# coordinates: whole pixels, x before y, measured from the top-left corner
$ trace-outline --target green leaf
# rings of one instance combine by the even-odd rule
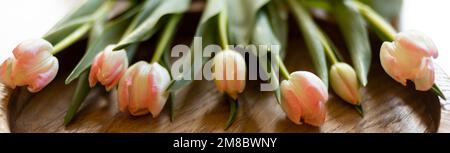
[[[284,8],[286,7],[282,1],[272,1],[267,5],[266,5],[270,22],[271,24],[272,29],[277,37],[279,42],[280,42],[281,48],[279,53],[281,58],[284,59],[287,44],[288,36],[288,11]]]
[[[280,60],[284,57],[287,40],[287,31],[288,27],[287,16],[287,11],[283,7],[283,3],[280,1],[271,1],[262,9],[258,12],[252,38],[252,43],[256,45],[262,44],[269,45],[281,45],[278,51],[270,50],[269,49],[271,56],[276,56],[278,55],[282,58],[278,60]],[[266,76],[270,76],[270,82],[275,89],[274,94],[279,105],[281,102],[281,92],[279,86],[279,76],[274,72],[275,68],[273,67],[276,66],[270,63],[274,62],[276,63],[279,61],[267,61],[267,57],[265,59],[264,57],[259,60],[259,64],[266,75]],[[262,56],[269,56],[267,54]],[[256,56],[260,56],[262,55],[254,55]],[[265,64],[267,66],[261,66]],[[270,68],[270,73],[268,72]]]
[[[60,20],[55,25],[49,32],[50,33],[54,32],[54,30],[59,29],[66,26],[72,22],[76,20],[80,20],[82,18],[86,18],[91,15],[99,9],[105,1],[106,0],[86,0],[82,3],[78,5],[80,6],[77,7]]]
[[[270,78],[270,82],[275,89],[274,93],[278,104],[281,104],[282,100],[281,99],[281,89],[279,83],[280,80],[278,75],[277,74],[279,73],[274,73],[275,69],[274,66],[271,66],[271,71],[270,75],[266,69],[263,69],[267,76],[268,73],[271,77]],[[272,62],[276,62],[278,61],[274,61]]]
[[[174,35],[177,30],[177,26],[182,17],[182,14],[175,14],[171,15],[169,20],[165,26],[165,28],[161,33],[160,39],[158,41],[155,52],[151,61],[152,62],[160,62],[166,69],[170,69],[170,57],[169,46],[173,39]],[[174,100],[175,96],[175,92],[165,91],[169,93],[168,104],[170,115],[170,122],[174,121],[176,113]],[[172,86],[173,80],[169,86],[169,87]],[[161,61],[161,55],[163,59]]]
[[[352,1],[354,6],[358,9],[365,20],[371,28],[380,38],[381,39],[385,41],[393,41],[397,32],[387,20],[381,16],[376,12],[369,6],[365,4],[356,1]]]
[[[337,1],[335,8],[335,15],[339,26],[344,36],[347,47],[349,50],[353,64],[356,70],[359,80],[364,87],[367,83],[367,77],[369,72],[371,61],[371,51],[369,39],[367,30],[365,26],[365,22],[363,18],[351,1],[347,1]]]
[[[127,35],[134,31],[138,25],[139,26],[142,22],[144,22],[147,17],[151,15],[151,14],[159,4],[162,0],[147,0],[149,1],[144,1],[141,5],[139,9],[139,13],[134,18],[130,25],[127,29],[125,33],[125,35]]]
[[[320,40],[322,44],[324,47],[325,52],[327,56],[331,62],[330,65],[332,65],[340,61],[342,61],[343,58],[342,57],[338,51],[337,46],[336,48],[334,44],[328,36],[324,34],[324,32],[320,29],[316,30],[318,31],[320,36]]]
[[[202,28],[200,27],[203,27],[207,25],[206,23],[214,17],[218,15],[219,13],[223,11],[223,10],[226,6],[225,0],[208,0],[206,6],[205,10],[203,12],[199,25],[197,29],[197,33],[199,33],[199,30],[200,32]]]
[[[132,32],[120,41],[117,45],[115,49],[116,50],[127,47],[129,45],[133,43],[144,41],[151,37],[156,31],[158,21],[165,16],[171,14],[178,14],[183,13],[189,9],[190,4],[190,0],[165,0],[160,3],[150,15]]]
[[[275,91],[275,96],[278,104],[281,104],[282,100],[281,99],[281,89],[280,88],[276,88]]]
[[[179,23],[182,17],[182,14],[174,14],[169,16],[169,21],[166,22],[165,28],[161,33],[161,35],[158,41],[158,43],[152,59],[151,62],[151,63],[155,62],[159,62],[164,53],[164,51],[168,50],[171,43],[173,39],[174,35],[177,30],[178,23]]]
[[[364,116],[364,112],[363,109],[361,105],[354,105],[354,108],[358,113],[362,118]]]
[[[253,28],[252,43],[256,45],[267,45],[268,49],[270,49],[270,45],[281,45],[280,41],[273,28],[271,27],[273,27],[270,22],[267,12],[263,10],[257,14],[257,17],[255,27]],[[281,48],[278,49],[280,50],[269,50],[275,54],[279,54]],[[255,54],[255,56],[259,56],[257,55]]]
[[[231,44],[240,45],[247,45],[251,40],[251,33],[255,23],[255,18],[257,13],[263,6],[267,4],[271,0],[227,0],[227,9],[228,17],[229,35],[229,39]]]
[[[384,19],[388,20],[392,20],[394,18],[399,16],[403,4],[403,0],[352,0],[356,2],[361,2],[367,5],[372,8],[381,15]],[[305,3],[308,7],[321,9],[328,12],[332,12],[332,11],[334,7],[333,2],[329,0],[306,0]]]
[[[103,32],[105,28],[105,25],[107,21],[106,22],[106,18],[104,18],[102,19],[96,20],[93,24],[93,26],[89,37],[88,46],[92,46],[95,42],[100,37]]]
[[[133,44],[126,48],[127,57],[130,64],[132,62],[133,58],[138,50],[139,44],[137,43],[138,44]]]
[[[237,117],[238,110],[239,104],[237,99],[235,100],[227,96],[225,97],[227,97],[227,101],[230,105],[230,110],[229,117],[225,125],[225,130],[227,130],[235,121]]]
[[[400,12],[403,2],[403,0],[357,0],[366,4],[372,8],[387,20],[391,20],[395,17],[399,16]]]
[[[43,38],[48,41],[52,44],[56,44],[58,43],[72,33],[83,25],[93,20],[91,16],[84,16],[86,17],[81,17],[68,22],[65,24],[47,33]]]
[[[311,8],[319,8],[326,11],[331,12],[329,11],[333,10],[333,5],[332,7],[331,1],[327,0],[305,0],[304,3],[307,6]]]
[[[436,95],[442,98],[442,99],[446,100],[446,97],[445,96],[441,90],[436,84],[437,83],[433,84],[431,91]]]
[[[88,94],[90,90],[88,79],[89,75],[89,68],[87,68],[81,75],[78,81],[76,89],[74,95],[72,99],[72,104],[70,105],[65,117],[64,121],[64,125],[68,125],[75,116]],[[95,45],[95,42],[99,39],[104,39],[101,37],[105,27],[106,21],[108,20],[106,16],[107,16],[107,13],[104,13],[97,17],[100,19],[94,21],[94,26],[91,32],[88,43],[88,48],[92,47],[91,46]]]
[[[76,29],[69,34],[65,35],[58,35],[63,38],[57,41],[59,42],[52,41],[54,42],[54,49],[52,50],[52,54],[55,54],[63,50],[77,41],[83,37],[92,27],[97,28],[98,28],[98,24],[101,20],[101,22],[105,22],[107,19],[107,15],[108,13],[112,8],[115,3],[115,1],[105,1],[107,2],[103,3],[101,7],[92,14],[88,16],[90,16],[90,20],[87,20],[86,22]],[[100,31],[98,30],[93,30],[96,31]]]
[[[50,42],[51,44],[55,45],[57,44],[75,31],[93,20],[93,14],[107,1],[99,0],[88,0],[81,4],[75,9],[69,13],[59,21],[55,25],[52,29],[44,35],[43,38]]]
[[[174,82],[174,80],[172,80],[168,87],[168,88],[166,91],[167,92],[169,93],[168,104],[169,110],[170,120],[172,123],[175,119],[176,114],[175,99],[174,99],[176,96],[175,92],[168,91],[168,89],[172,86]],[[170,53],[168,48],[164,51],[163,55],[162,60],[161,62],[164,67],[169,70],[170,69],[171,65],[170,60]],[[172,76],[171,72],[169,71],[170,75]]]
[[[84,101],[88,94],[90,90],[88,79],[89,73],[89,71],[87,70],[83,72],[79,78],[75,92],[73,98],[72,96],[72,101],[71,103],[64,119],[64,125],[68,125],[72,120],[75,116],[79,109],[79,108]]]
[[[104,31],[93,44],[93,45],[88,47],[87,51],[83,57],[68,77],[65,82],[67,84],[79,77],[82,72],[89,68],[92,63],[92,61],[96,55],[100,52],[108,45],[116,43],[120,38],[124,32],[131,21],[132,14],[131,16],[128,12],[121,17],[112,22],[107,24]]]
[[[324,51],[324,46],[321,44],[319,32],[316,30],[318,29],[311,16],[304,6],[303,1],[291,0],[287,0],[290,7],[296,19],[302,33],[304,37],[306,45],[312,58],[313,63],[315,70],[316,75],[321,78],[325,85],[328,87],[328,72],[325,54]]]
[[[173,76],[175,82],[169,87],[168,91],[175,91],[187,85],[193,81],[194,75],[201,70],[203,65],[199,65],[199,63],[195,62],[194,57],[195,54],[199,54],[202,50],[203,47],[218,41],[218,17],[221,12],[226,8],[225,0],[209,0],[206,5],[205,11],[204,10],[195,34],[196,37],[202,37],[202,46],[198,50],[195,46],[191,47],[191,51],[182,59],[184,64],[190,63],[192,65],[187,70],[183,70],[184,74],[180,76]],[[187,75],[191,75],[191,79],[187,79],[181,78]],[[202,57],[202,63],[205,63],[207,59]]]
[[[285,34],[281,34],[288,30],[281,28],[277,28],[276,23],[270,21],[277,21],[281,25],[287,25],[287,21],[282,19],[275,7],[269,7],[274,5],[274,3],[269,3],[267,6],[268,9],[263,9],[259,11],[256,18],[256,22],[253,33],[252,40],[253,44],[258,45],[280,45],[284,46],[280,41],[280,37],[286,36]],[[272,64],[268,65],[269,61],[267,61],[267,55],[258,55],[257,52],[251,52],[256,56],[266,56],[258,60],[259,64],[266,75],[270,77],[270,82],[275,89],[275,93],[278,104],[281,102],[281,93],[279,87],[279,76],[274,71]],[[280,50],[270,50],[271,48],[269,46],[269,52],[272,56],[276,56],[280,54],[285,54],[281,52],[283,47],[277,48]],[[269,14],[272,13],[269,18]],[[270,62],[276,62],[275,60]],[[270,73],[268,72],[270,67]],[[273,8],[271,9],[268,8]]]
[[[176,97],[174,93],[172,92],[169,93],[168,104],[169,109],[170,121],[173,122],[174,122],[176,114],[175,100],[173,99]]]

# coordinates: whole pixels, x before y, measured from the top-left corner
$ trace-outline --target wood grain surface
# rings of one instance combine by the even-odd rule
[[[361,89],[364,117],[359,116],[352,106],[342,101],[330,90],[330,98],[326,105],[328,110],[325,124],[319,128],[306,125],[296,125],[290,122],[276,101],[273,92],[259,92],[259,81],[247,81],[247,86],[244,92],[239,98],[239,112],[237,120],[228,130],[224,130],[224,125],[228,117],[229,107],[220,93],[216,90],[213,82],[205,81],[196,81],[177,92],[175,103],[177,111],[175,121],[170,122],[168,109],[166,107],[158,118],[153,118],[149,115],[134,117],[118,111],[116,91],[108,93],[100,86],[94,88],[90,93],[78,114],[71,124],[67,126],[63,125],[64,116],[70,104],[76,84],[64,85],[64,80],[70,71],[81,57],[86,45],[84,41],[77,43],[58,56],[61,62],[61,70],[55,80],[43,90],[36,94],[32,94],[21,88],[10,90],[0,85],[0,132],[143,132],[450,132],[450,112],[442,108],[450,105],[445,101],[439,99],[430,92],[416,92],[411,85],[405,87],[391,79],[381,68],[378,57],[378,50],[381,42],[372,36],[373,60],[368,85]],[[289,71],[304,70],[313,71],[305,45],[295,25],[290,25],[290,35],[287,55],[285,61]],[[194,33],[200,14],[194,13],[186,16],[177,35],[175,44],[183,43],[188,44]],[[346,51],[342,41],[342,37],[334,25],[318,21],[342,51]],[[150,59],[151,52],[154,48],[155,39],[152,38],[141,46],[140,51],[134,61]],[[445,94],[450,95],[450,79],[438,68],[436,81],[441,87]]]

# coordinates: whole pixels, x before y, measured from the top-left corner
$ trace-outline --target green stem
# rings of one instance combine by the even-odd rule
[[[227,27],[227,21],[228,19],[227,12],[228,11],[224,10],[219,14],[219,33],[222,47],[224,50],[228,50],[229,48],[228,36]]]
[[[77,41],[86,34],[93,25],[91,22],[89,22],[85,24],[72,33],[57,44],[55,46],[51,53],[53,54],[57,54],[59,52],[63,50],[72,44]]]
[[[285,79],[289,79],[290,77],[289,71],[288,71],[281,58],[279,54],[277,55],[276,56],[277,63],[283,76]]]
[[[50,53],[55,54],[63,50],[77,41],[81,38],[94,26],[95,20],[99,20],[99,18],[101,18],[105,17],[115,3],[115,1],[111,0],[107,0],[93,15],[92,13],[93,18],[77,29],[68,36],[61,41],[56,44],[52,52]]]
[[[335,64],[339,63],[339,61],[331,47],[327,39],[326,39],[324,34],[323,33],[323,32],[318,29],[317,30],[319,34],[320,41],[321,41],[323,46],[324,46],[325,53],[332,63],[331,63],[332,65]]]
[[[378,35],[387,41],[393,41],[397,32],[396,31],[391,25],[390,23],[385,20],[382,16],[377,13],[370,7],[365,4],[362,3],[357,1],[352,1],[365,19],[371,27],[375,30]]]
[[[308,50],[310,54],[315,72],[316,75],[322,80],[324,84],[328,87],[328,78],[329,80],[328,74],[326,58],[324,47],[320,41],[319,35],[317,31],[317,26],[315,23],[310,13],[309,15],[308,9],[304,5],[305,0],[287,0],[287,4],[297,22],[298,27],[303,35],[304,41]]]
[[[183,14],[176,14],[172,15],[166,26],[166,27],[163,32],[157,45],[156,50],[151,61],[151,63],[153,63],[158,62],[166,49],[174,34],[176,30],[177,25],[181,19],[182,15]]]
[[[115,4],[115,0],[106,0],[106,1],[93,15],[95,19],[97,19],[103,17],[108,13],[109,13],[109,12],[114,5]]]
[[[131,22],[127,29],[124,33],[122,37],[121,36],[121,40],[125,38],[127,36],[132,32],[133,32],[138,25],[140,21],[139,14],[140,13],[138,13]],[[143,5],[139,5],[141,6],[138,6],[132,9],[131,11],[141,12],[141,9],[145,7]]]

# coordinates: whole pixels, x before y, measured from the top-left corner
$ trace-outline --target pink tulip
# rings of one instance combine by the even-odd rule
[[[242,93],[245,87],[246,64],[244,59],[241,54],[235,51],[231,50],[225,50],[220,52],[215,56],[213,61],[214,65],[214,71],[215,83],[218,90],[222,93],[226,93],[234,99],[238,99],[238,94]]]
[[[13,50],[14,57],[11,57],[4,61],[0,67],[0,81],[8,86],[13,89],[17,86],[28,86],[27,89],[31,92],[38,92],[52,81],[55,77],[57,73],[58,69],[58,62],[57,58],[52,55],[53,46],[45,40],[41,39],[31,39],[33,40],[28,40],[21,43]]]
[[[164,91],[169,87],[170,81],[170,76],[168,71],[163,67],[157,63],[150,64],[142,61],[140,61],[129,68],[119,82],[118,91],[119,107],[121,112],[129,111],[131,115],[137,116],[146,114],[150,112],[154,118],[158,116],[166,102],[168,97],[168,93]]]
[[[1,64],[0,69],[0,82],[4,84],[9,87],[14,89],[16,86],[13,80],[12,75],[12,65],[15,59],[10,57]]]
[[[328,98],[328,94],[327,89],[323,82],[315,75],[309,72],[303,71],[298,71],[291,74],[289,80],[285,80],[281,82],[281,90],[282,100],[281,104],[282,108],[285,112],[290,120],[296,124],[301,124],[301,120],[305,121],[304,122],[314,126],[321,126],[325,121],[326,112],[325,103]]]
[[[357,76],[355,70],[349,65],[345,63],[337,63],[332,66],[330,72],[330,82],[331,86],[337,95],[347,102],[352,104],[354,105],[358,105],[360,104],[360,100],[359,87]]]
[[[120,79],[124,74],[128,67],[127,55],[125,50],[113,51],[114,45],[108,45],[104,51],[99,53],[95,58],[92,65],[89,76],[89,83],[91,87],[95,86],[98,81],[105,86],[106,90],[110,91],[110,90],[117,85]]]
[[[381,64],[385,71],[390,76],[398,82],[406,86],[407,80],[411,80],[415,85],[416,90],[425,91],[429,90],[434,83],[434,68],[432,59],[438,57],[438,52],[436,47],[430,38],[423,34],[419,32],[415,31],[406,31],[398,34],[393,42],[384,42],[380,50],[380,58]]]

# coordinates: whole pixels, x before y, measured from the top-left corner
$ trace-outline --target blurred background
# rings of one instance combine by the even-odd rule
[[[0,2],[0,18],[2,22],[0,26],[0,61],[2,61],[11,55],[11,51],[17,44],[26,39],[31,38],[38,38],[48,31],[53,25],[77,4],[80,0],[11,0]],[[450,7],[450,1],[446,0],[404,0],[400,16],[400,30],[404,30],[413,29],[421,31],[429,35],[435,42],[439,50],[439,56],[437,62],[444,70],[448,74],[450,74],[450,21],[448,17],[450,13],[449,5]]]

